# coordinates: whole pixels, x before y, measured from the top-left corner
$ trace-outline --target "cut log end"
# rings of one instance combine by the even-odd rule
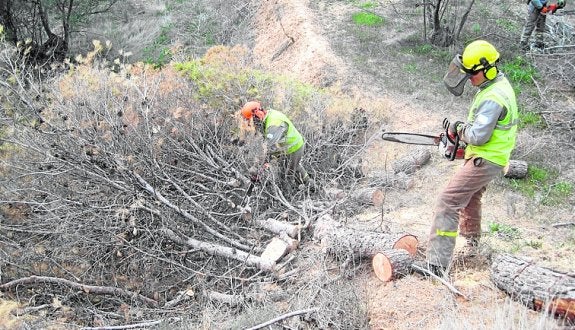
[[[391,281],[393,279],[392,266],[389,258],[382,253],[377,253],[374,257],[372,261],[372,266],[377,278],[384,282]]]
[[[411,267],[413,260],[412,256],[405,250],[400,249],[398,250],[389,250],[378,253],[372,258],[372,267],[378,279],[384,282],[388,282],[406,275],[410,273]]]
[[[418,241],[416,237],[412,235],[406,235],[397,240],[393,247],[395,249],[402,249],[407,251],[412,257],[416,255],[417,251]]]

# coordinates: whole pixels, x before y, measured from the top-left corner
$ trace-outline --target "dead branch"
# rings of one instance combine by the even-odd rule
[[[152,307],[158,307],[158,302],[154,300],[137,293],[131,292],[120,288],[99,286],[86,285],[61,278],[42,276],[34,276],[36,275],[11,281],[4,284],[0,285],[0,290],[5,291],[9,290],[14,287],[19,285],[40,284],[48,283],[49,284],[58,284],[65,285],[74,289],[82,291],[88,294],[92,293],[99,295],[113,295],[123,297],[127,299],[137,299]]]
[[[306,314],[316,312],[320,309],[318,308],[309,308],[311,309],[306,309],[292,312],[279,316],[273,319],[255,326],[249,328],[246,330],[255,330],[263,328],[271,325],[282,320],[295,316],[303,314]]]

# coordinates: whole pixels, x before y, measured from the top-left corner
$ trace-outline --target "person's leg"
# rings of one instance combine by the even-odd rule
[[[486,190],[486,187],[483,187],[473,194],[467,206],[463,208],[460,212],[459,221],[459,235],[464,237],[469,240],[479,240],[481,233],[481,201],[483,194]]]
[[[288,161],[287,165],[286,178],[290,183],[294,184],[306,184],[309,180],[309,176],[307,172],[301,164],[301,160],[304,154],[305,150],[305,146],[303,146],[293,153],[288,156]]]
[[[529,12],[526,18],[520,40],[520,44],[523,49],[528,49],[529,45],[529,39],[535,28],[538,20],[538,16],[543,16],[538,13],[539,12],[535,10]]]
[[[535,39],[536,41],[535,46],[538,48],[544,48],[545,46],[544,41],[544,37],[546,29],[546,16],[544,15],[539,15],[536,22],[535,33]]]
[[[441,267],[445,269],[449,267],[454,249],[459,221],[459,211],[468,206],[473,196],[485,187],[497,174],[501,172],[503,167],[484,161],[479,164],[471,160],[467,160],[462,168],[457,171],[439,197],[435,209],[434,217],[431,229],[427,252],[427,260],[429,264]]]

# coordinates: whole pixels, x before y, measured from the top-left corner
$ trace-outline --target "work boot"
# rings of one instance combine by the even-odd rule
[[[534,45],[535,48],[542,50],[546,47],[545,46],[544,42],[536,42]]]
[[[415,261],[412,265],[412,270],[417,273],[424,276],[425,278],[430,277],[429,273],[431,273],[439,277],[443,277],[446,275],[446,271],[445,267],[428,263],[427,261]]]
[[[521,41],[520,43],[520,47],[522,51],[529,51],[530,49],[529,45],[527,41]]]

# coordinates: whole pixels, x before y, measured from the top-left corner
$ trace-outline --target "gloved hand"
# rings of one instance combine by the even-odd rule
[[[465,123],[461,121],[457,121],[455,122],[450,124],[448,128],[448,135],[450,139],[454,140],[455,138],[459,133],[464,124]]]
[[[551,4],[547,6],[548,8],[548,12],[551,12],[549,13],[554,14],[556,11],[558,7],[557,4]]]
[[[546,15],[549,11],[548,7],[547,6],[543,6],[540,11],[541,14]]]

